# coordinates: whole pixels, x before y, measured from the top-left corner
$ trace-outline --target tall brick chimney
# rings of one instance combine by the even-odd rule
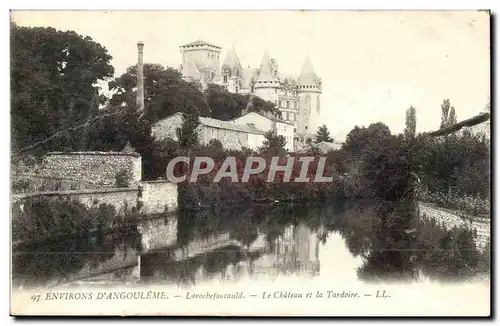
[[[139,41],[137,44],[138,53],[137,74],[137,104],[139,112],[144,110],[144,81],[143,54],[143,50],[144,46],[143,42]]]

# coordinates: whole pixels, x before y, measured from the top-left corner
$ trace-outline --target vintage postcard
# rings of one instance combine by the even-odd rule
[[[11,11],[10,33],[11,105],[11,314],[15,316],[52,315],[189,316],[491,316],[490,103],[490,13],[486,11]]]

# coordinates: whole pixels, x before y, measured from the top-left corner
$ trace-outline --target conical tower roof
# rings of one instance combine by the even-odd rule
[[[201,78],[201,73],[193,61],[189,60],[188,61],[183,67],[182,71],[182,75],[185,77],[189,77],[199,79]]]
[[[272,65],[270,57],[267,48],[264,53],[264,55],[261,62],[260,69],[258,77],[256,81],[260,81],[265,82],[270,81],[274,81],[276,80],[272,72]]]
[[[318,81],[318,77],[315,73],[313,66],[308,56],[307,56],[303,64],[300,75],[298,79],[297,84],[302,86],[309,85],[316,85]]]
[[[234,45],[233,48],[228,51],[227,55],[223,64],[223,66],[226,66],[232,69],[237,69],[235,70],[241,71],[242,67],[238,57],[234,48]]]

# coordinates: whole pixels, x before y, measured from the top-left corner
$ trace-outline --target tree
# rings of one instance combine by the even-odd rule
[[[449,99],[444,99],[442,104],[441,107],[442,112],[440,129],[445,128],[457,123],[457,119],[455,111],[455,109],[450,103]]]
[[[453,125],[457,123],[457,117],[455,112],[455,108],[452,106],[450,110],[450,113],[448,119],[448,126],[449,126]]]
[[[110,64],[111,57],[105,48],[87,36],[82,36],[72,31],[63,32],[53,28],[31,27],[21,27],[11,23],[11,102],[12,124],[12,140],[14,149],[24,147],[47,138],[62,129],[81,123],[99,112],[99,107],[105,103],[106,99],[99,91],[98,83],[113,76],[114,69]],[[46,149],[59,150],[65,145],[59,138],[45,144]]]
[[[153,122],[157,121],[170,115],[183,110],[196,111],[198,116],[210,116],[210,109],[204,95],[198,88],[196,84],[187,82],[182,79],[182,75],[176,70],[170,67],[166,68],[159,64],[144,63],[145,113],[146,118]],[[126,72],[119,77],[109,83],[109,89],[115,92],[110,100],[110,104],[118,107],[125,106],[132,106],[136,104],[137,70],[136,64],[128,68]]]
[[[318,128],[315,141],[316,143],[325,142],[333,142],[334,140],[334,139],[330,137],[330,133],[326,125],[323,125]]]
[[[286,140],[284,136],[280,135],[277,135],[276,131],[272,130],[270,130],[264,135],[265,139],[263,142],[263,146],[258,149],[262,152],[267,152],[273,155],[281,154],[285,153]]]
[[[211,110],[211,117],[220,120],[230,120],[241,116],[245,112],[271,113],[276,117],[281,118],[281,113],[277,107],[273,103],[262,99],[253,95],[246,95],[231,93],[225,87],[220,85],[210,84],[204,92],[209,106]]]
[[[242,111],[246,108],[248,100],[248,96],[246,96],[239,94],[230,93],[224,86],[212,84],[209,84],[207,88],[204,93],[208,104],[211,109],[211,117],[217,119],[226,121],[241,116]]]
[[[364,151],[361,157],[361,173],[362,179],[363,195],[391,201],[397,201],[406,198],[412,198],[413,192],[413,186],[411,173],[413,169],[411,151],[409,151],[407,143],[401,135],[395,136],[388,134],[380,134],[380,138],[375,141],[371,141]]]
[[[416,131],[416,109],[412,106],[411,106],[407,109],[406,114],[405,128],[404,132],[405,138],[409,139],[413,139],[415,137]]]
[[[390,130],[387,125],[380,122],[376,123],[370,124],[368,128],[355,126],[355,128],[347,135],[345,143],[343,144],[343,148],[347,150],[353,157],[359,157],[364,150],[373,143],[376,145],[377,143],[386,139],[391,135]]]
[[[249,100],[251,100],[251,104],[248,109],[248,112],[269,113],[270,113],[277,118],[282,119],[282,114],[281,112],[274,103],[265,100],[259,97],[255,96],[248,95]]]
[[[193,148],[198,142],[198,129],[200,122],[198,115],[192,112],[184,111],[182,114],[183,119],[181,127],[176,129],[179,144],[181,148],[188,149]]]
[[[449,99],[444,99],[442,104],[441,105],[441,109],[442,113],[441,118],[441,123],[440,127],[441,129],[447,127],[448,125],[448,117],[450,109],[450,103]]]

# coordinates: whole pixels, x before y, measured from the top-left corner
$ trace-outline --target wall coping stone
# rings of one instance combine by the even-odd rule
[[[140,157],[140,154],[136,153],[124,152],[102,152],[96,151],[88,152],[84,151],[86,152],[50,152],[45,155],[48,156],[62,156],[67,155],[69,156],[74,155],[95,156],[123,156]]]
[[[176,184],[171,182],[170,181],[165,179],[166,180],[148,180],[140,181],[141,184],[158,183],[169,183]]]
[[[99,188],[79,190],[56,191],[40,192],[24,194],[17,195],[13,195],[13,199],[23,199],[32,197],[43,196],[60,196],[71,195],[90,194],[111,193],[116,192],[114,193],[125,192],[137,192],[139,187],[128,187],[126,188]]]

